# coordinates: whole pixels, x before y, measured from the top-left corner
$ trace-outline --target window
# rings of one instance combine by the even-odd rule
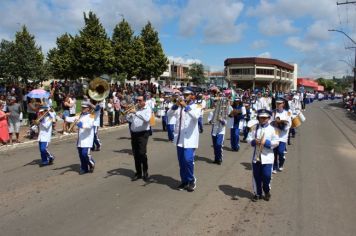
[[[274,75],[274,70],[272,69],[261,69],[257,68],[256,70],[256,74],[263,75]]]
[[[230,74],[233,75],[253,75],[254,73],[254,69],[252,68],[243,68],[239,69],[230,69]]]

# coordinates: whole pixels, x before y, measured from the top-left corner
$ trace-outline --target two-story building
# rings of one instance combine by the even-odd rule
[[[174,87],[187,86],[191,85],[191,78],[192,77],[188,76],[188,73],[190,66],[189,64],[186,64],[171,60],[169,60],[169,62],[167,70],[161,75],[157,81],[160,85]]]
[[[230,58],[226,59],[224,63],[225,69],[225,74],[227,79],[231,84],[238,88],[247,89],[257,89],[268,88],[272,90],[278,90],[287,91],[291,89],[296,89],[297,83],[297,65],[295,64],[292,65],[282,61],[274,59],[266,58],[251,57],[247,58]]]

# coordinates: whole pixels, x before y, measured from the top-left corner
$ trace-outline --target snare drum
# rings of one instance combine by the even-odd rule
[[[296,128],[300,126],[301,124],[301,120],[298,114],[297,116],[292,119],[292,126],[290,127],[295,128]]]

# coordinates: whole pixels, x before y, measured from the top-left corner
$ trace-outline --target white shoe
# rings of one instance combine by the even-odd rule
[[[63,132],[63,135],[69,135],[69,133],[65,132]]]
[[[275,170],[273,170],[272,173],[275,174],[278,172]]]
[[[284,169],[283,167],[280,167],[279,170],[280,171],[282,172]]]

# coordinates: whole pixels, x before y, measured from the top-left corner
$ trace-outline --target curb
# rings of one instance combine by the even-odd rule
[[[31,140],[20,143],[17,143],[12,145],[8,145],[0,147],[0,153],[13,150],[20,148],[24,148],[33,146],[38,143],[38,140]],[[51,142],[51,143],[55,143],[71,139],[76,137],[77,135],[77,133],[70,133],[72,134],[64,135],[63,134],[56,136],[52,137]],[[101,128],[100,129],[101,133],[103,131],[107,132],[110,131],[119,130],[125,127],[128,127],[128,124],[126,123],[118,126]]]

